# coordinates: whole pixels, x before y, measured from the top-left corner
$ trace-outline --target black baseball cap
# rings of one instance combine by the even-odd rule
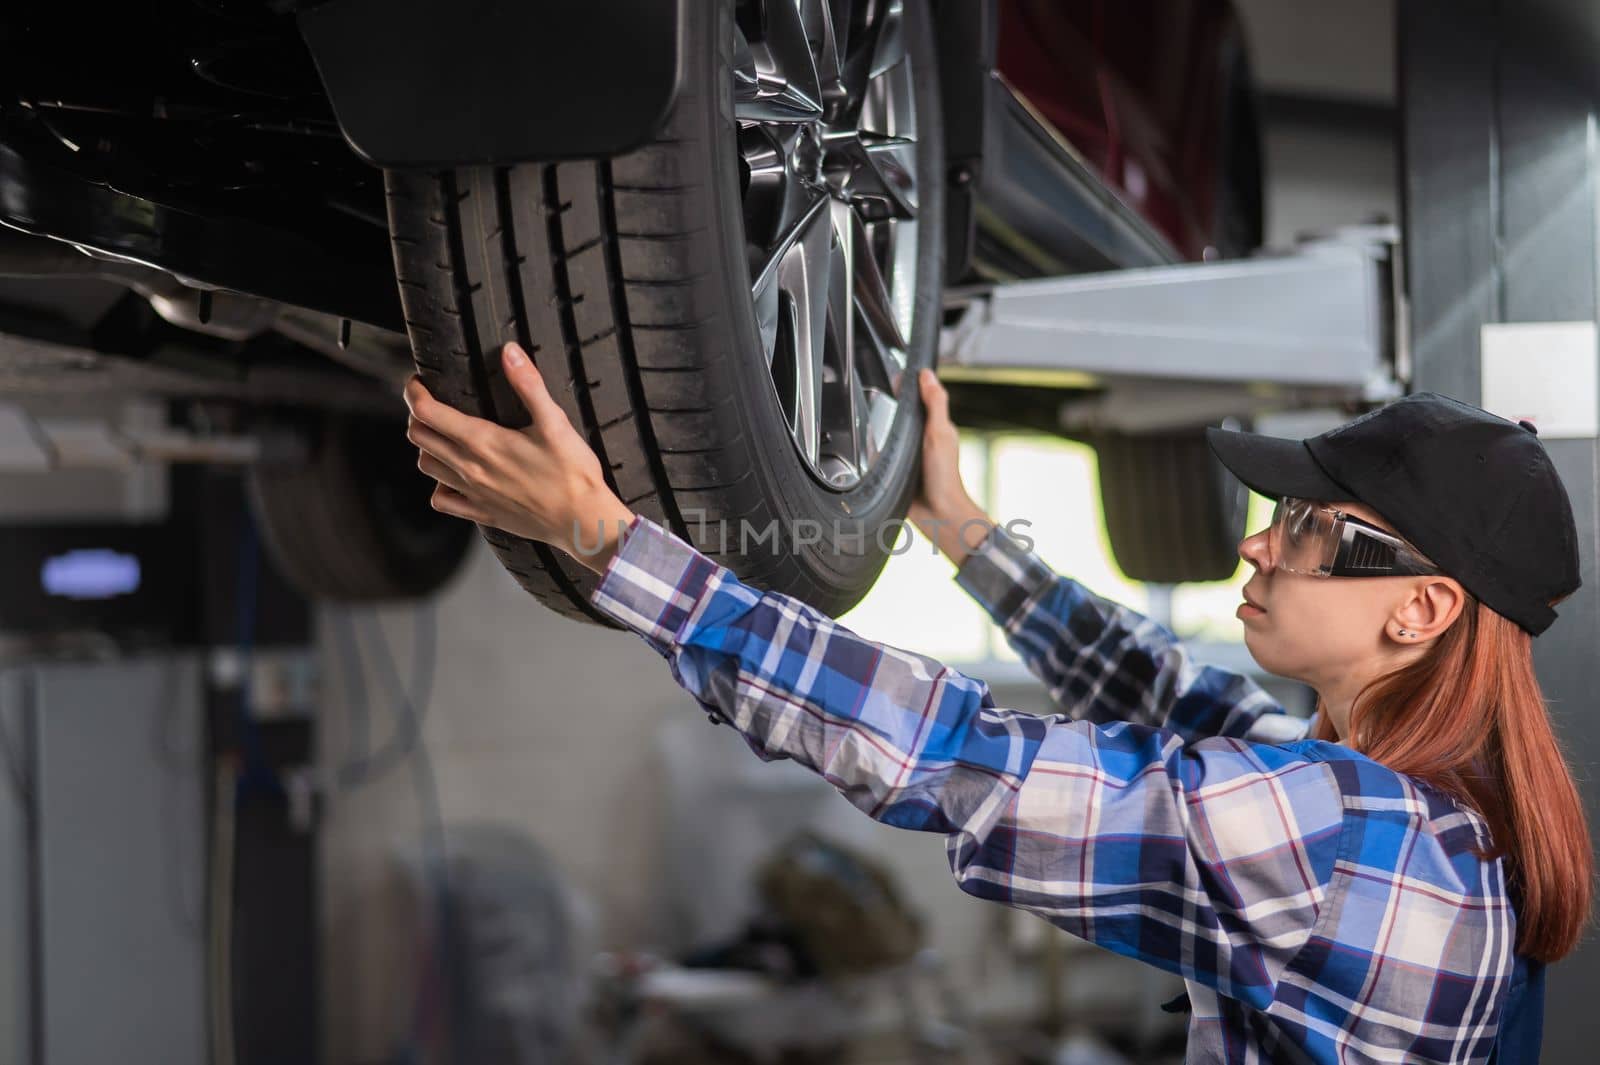
[[[1403,536],[1486,605],[1537,636],[1558,616],[1550,605],[1581,586],[1576,530],[1570,499],[1532,422],[1506,420],[1472,405],[1431,392],[1412,394],[1315,437],[1297,440],[1208,428],[1208,441],[1217,458],[1250,489],[1275,500],[1285,495],[1327,502],[1358,501],[1375,509]]]

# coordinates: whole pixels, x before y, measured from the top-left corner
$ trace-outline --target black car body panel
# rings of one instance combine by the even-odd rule
[[[297,228],[278,226],[222,209],[207,210],[178,201],[164,202],[85,177],[46,159],[47,152],[26,153],[0,141],[0,224],[28,233],[64,241],[115,260],[155,267],[197,284],[251,294],[397,331],[404,328],[386,234],[350,218],[333,218],[320,236]]]
[[[996,59],[998,25],[994,5],[961,0],[937,0],[935,7],[942,108],[947,161],[946,234],[946,280],[951,283],[960,282],[970,271],[976,234],[977,196],[982,177],[984,140],[989,98],[988,84]]]
[[[462,3],[449,0],[332,0],[298,14],[299,24],[345,138],[358,154],[375,165],[392,168],[487,165],[616,155],[644,144],[658,132],[677,97],[680,75],[679,30],[682,0],[582,0],[578,2]]]

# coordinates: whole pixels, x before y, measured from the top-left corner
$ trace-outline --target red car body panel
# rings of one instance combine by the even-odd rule
[[[1221,124],[1225,105],[1224,46],[1239,33],[1236,15],[1225,0],[998,0],[998,70],[1002,78],[1098,172],[1106,184],[1171,242],[1186,259],[1201,259],[1215,243],[1218,184],[1223,170]]]

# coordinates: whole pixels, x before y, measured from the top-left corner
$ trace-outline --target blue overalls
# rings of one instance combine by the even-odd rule
[[[1517,955],[1494,1051],[1488,1065],[1536,1065],[1540,1052],[1544,1006],[1544,976],[1545,964]]]

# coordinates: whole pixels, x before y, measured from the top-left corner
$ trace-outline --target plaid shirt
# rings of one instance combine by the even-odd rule
[[[675,678],[714,718],[731,723],[763,760],[791,758],[821,775],[861,811],[892,826],[944,834],[951,869],[965,893],[1032,911],[1069,933],[1182,976],[1192,1000],[1187,1062],[1488,1062],[1513,968],[1514,919],[1500,860],[1481,861],[1471,849],[1488,841],[1484,821],[1431,789],[1337,744],[1303,738],[1307,729],[1247,677],[1196,662],[1168,629],[1063,577],[998,527],[954,577],[987,610],[1063,712],[1046,716],[996,707],[987,684],[916,653],[864,639],[797,599],[756,589],[642,515],[630,527],[590,601],[643,637],[667,661]]]

